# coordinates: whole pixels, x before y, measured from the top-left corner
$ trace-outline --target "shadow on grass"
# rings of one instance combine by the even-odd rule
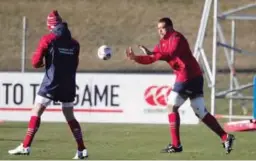
[[[20,141],[18,142],[22,141],[22,137],[20,138],[0,138],[0,142],[3,141]],[[43,140],[45,139],[39,139],[41,140],[37,139],[36,142],[45,142],[49,141],[48,142],[52,140],[47,139]]]

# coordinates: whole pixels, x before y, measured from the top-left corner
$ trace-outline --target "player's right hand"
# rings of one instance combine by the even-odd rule
[[[128,59],[133,60],[135,59],[135,55],[131,47],[130,47],[126,49],[126,55]]]
[[[41,63],[43,64],[40,64],[39,68],[41,68],[45,66],[45,64]]]
[[[38,68],[41,68],[45,66],[44,61],[42,59],[39,64]]]

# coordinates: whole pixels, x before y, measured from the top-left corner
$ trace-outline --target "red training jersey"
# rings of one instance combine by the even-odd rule
[[[48,50],[49,47],[51,42],[55,39],[56,39],[56,35],[52,33],[49,33],[49,34],[42,36],[42,38],[40,40],[35,52],[34,52],[31,61],[32,59],[32,64],[34,68],[39,68],[43,66],[44,65],[43,63],[43,59],[46,54],[47,54]]]
[[[202,75],[202,72],[199,65],[197,61],[193,55],[190,49],[188,42],[184,36],[180,33],[176,31],[171,32],[167,34],[166,38],[162,38],[159,42],[155,47],[153,51],[153,55],[146,55],[136,56],[135,59],[136,62],[142,64],[150,64],[159,60],[163,60],[167,62],[174,71],[176,75],[176,82],[184,82],[186,81]]]

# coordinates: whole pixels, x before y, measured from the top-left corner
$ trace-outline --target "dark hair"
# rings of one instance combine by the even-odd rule
[[[167,17],[163,17],[165,18],[161,18],[158,22],[162,23],[166,23],[164,24],[169,27],[173,27],[173,24],[171,19]]]

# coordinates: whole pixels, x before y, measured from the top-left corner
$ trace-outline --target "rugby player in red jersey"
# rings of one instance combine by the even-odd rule
[[[221,138],[223,146],[227,153],[231,153],[233,142],[235,138],[232,134],[227,134],[222,128],[215,118],[207,110],[205,106],[203,95],[203,84],[204,80],[202,72],[198,63],[194,57],[191,51],[187,40],[182,34],[178,32],[173,28],[173,24],[170,18],[164,17],[159,20],[157,25],[160,38],[159,42],[154,48],[152,52],[144,46],[140,45],[139,44],[139,48],[147,55],[135,55],[131,47],[126,50],[127,57],[132,60],[140,64],[151,64],[159,60],[167,62],[174,72],[176,76],[175,84],[168,98],[168,116],[170,127],[170,133],[172,142],[167,147],[162,150],[162,152],[173,153],[178,152],[182,152],[183,148],[181,143],[179,130],[180,126],[180,117],[178,111],[179,107],[188,99],[190,99],[191,105],[197,117],[201,119],[207,126]]]

